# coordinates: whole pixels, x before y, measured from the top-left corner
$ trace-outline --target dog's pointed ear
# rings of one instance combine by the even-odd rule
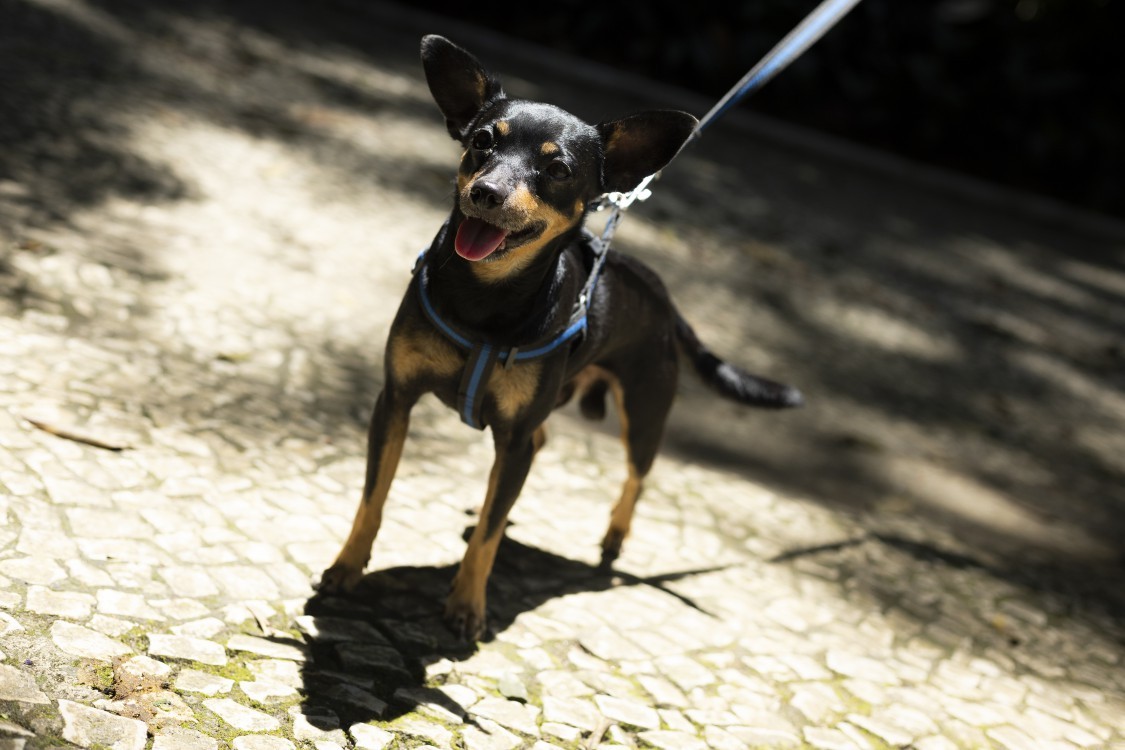
[[[688,113],[671,110],[654,110],[633,115],[617,120],[596,125],[604,146],[603,188],[611,192],[628,192],[647,176],[660,170],[674,158],[690,136],[697,122],[696,118]]]
[[[424,70],[431,93],[446,120],[447,129],[456,140],[464,140],[469,126],[478,113],[489,104],[503,98],[505,94],[497,77],[489,73],[473,55],[443,37],[436,35],[426,35],[421,41],[421,56]]]

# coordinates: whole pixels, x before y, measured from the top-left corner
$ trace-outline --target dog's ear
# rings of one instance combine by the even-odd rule
[[[637,185],[643,178],[658,171],[674,158],[691,134],[697,122],[696,118],[688,113],[671,110],[655,110],[632,115],[618,120],[600,123],[597,128],[604,145],[603,188],[612,192],[627,192]]]
[[[426,35],[421,41],[421,56],[424,70],[430,90],[446,120],[447,129],[456,140],[464,140],[469,126],[478,113],[487,105],[505,96],[498,78],[488,72],[473,55],[443,37],[436,35]]]

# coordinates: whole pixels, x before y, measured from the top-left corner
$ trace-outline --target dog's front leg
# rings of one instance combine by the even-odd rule
[[[522,488],[535,453],[545,440],[545,432],[541,426],[532,432],[520,430],[515,433],[495,434],[496,458],[490,474],[487,494],[480,518],[472,534],[445,607],[445,618],[448,625],[466,641],[478,640],[484,632],[486,624],[486,585],[507,521],[507,517]]]
[[[412,402],[397,396],[389,385],[381,393],[376,403],[369,429],[367,467],[364,491],[349,536],[334,562],[322,575],[319,590],[333,592],[352,589],[360,579],[370,556],[372,546],[381,524],[383,509],[401,454],[408,426]]]

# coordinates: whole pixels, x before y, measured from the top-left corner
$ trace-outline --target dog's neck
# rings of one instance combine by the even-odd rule
[[[471,265],[488,261],[469,261],[456,254],[453,241],[463,215],[456,209],[428,255],[430,283],[435,303],[452,322],[485,338],[510,343],[533,340],[544,335],[568,317],[576,289],[572,274],[565,273],[566,267],[559,265],[570,263],[564,252],[581,230],[581,223],[554,239],[539,251],[527,265],[501,280],[485,282],[474,271]]]

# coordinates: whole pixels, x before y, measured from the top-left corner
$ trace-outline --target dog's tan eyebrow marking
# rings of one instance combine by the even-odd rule
[[[508,121],[500,120],[495,125],[497,131],[500,135],[505,136],[510,132],[510,125]]]
[[[557,143],[548,141],[543,143],[540,149],[540,153],[545,156],[552,155],[558,153],[560,149]]]

